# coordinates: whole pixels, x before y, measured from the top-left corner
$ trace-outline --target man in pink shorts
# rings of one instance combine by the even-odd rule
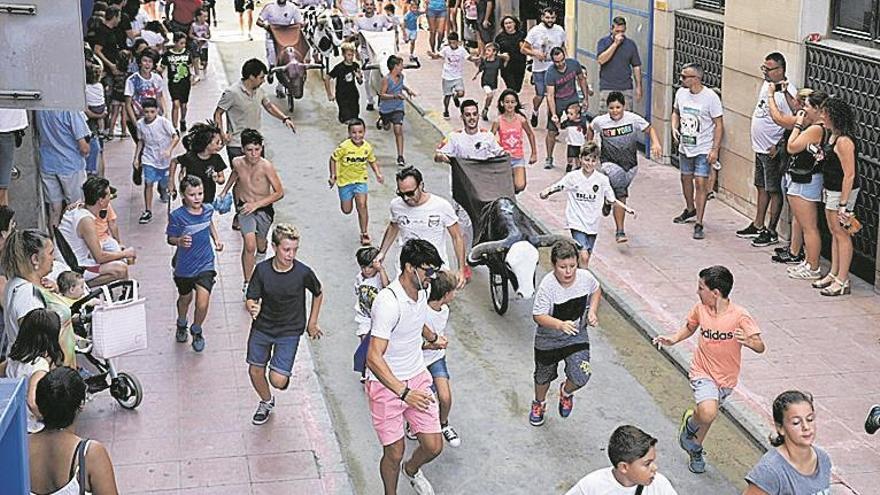
[[[442,263],[438,251],[430,242],[420,239],[411,239],[401,248],[399,277],[379,292],[374,301],[371,312],[371,339],[367,355],[368,379],[365,385],[374,428],[383,447],[380,471],[386,495],[396,495],[399,474],[402,470],[417,494],[434,495],[434,490],[420,468],[438,456],[443,449],[438,404],[431,389],[432,378],[424,363],[422,350],[423,334],[427,311],[427,292],[431,279],[436,277]],[[404,431],[406,421],[417,436],[419,445],[408,461],[403,461],[405,446]]]

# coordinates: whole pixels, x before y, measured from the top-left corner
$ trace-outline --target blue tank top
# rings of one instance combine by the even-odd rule
[[[400,99],[390,100],[381,99],[379,102],[379,112],[382,114],[387,114],[396,111],[404,111],[405,105],[405,101]],[[399,82],[395,82],[389,73],[389,75],[385,77],[388,82],[387,94],[397,95],[402,94],[404,83],[404,76],[401,74]]]

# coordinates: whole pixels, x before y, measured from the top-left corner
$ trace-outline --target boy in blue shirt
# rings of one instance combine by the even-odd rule
[[[201,329],[208,310],[210,296],[215,280],[214,254],[211,244],[212,238],[217,252],[222,251],[223,245],[219,240],[218,232],[212,218],[214,211],[212,205],[203,203],[204,187],[200,178],[188,174],[181,182],[180,189],[183,205],[171,212],[166,232],[168,244],[177,246],[174,261],[174,281],[179,293],[177,304],[178,317],[176,327],[176,340],[184,344],[187,340],[187,329],[192,335],[192,347],[197,352],[202,352],[206,344]],[[195,291],[195,307],[192,327],[188,328],[187,313]]]

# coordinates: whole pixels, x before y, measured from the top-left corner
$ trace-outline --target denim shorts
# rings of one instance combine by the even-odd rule
[[[532,74],[533,84],[534,82],[536,96],[543,97],[546,95],[546,86],[545,82],[546,70],[541,72],[533,72]]]
[[[510,162],[511,166],[511,168],[525,168],[526,164],[525,158],[511,158]]]
[[[169,178],[169,169],[160,169],[150,165],[143,165],[143,179],[145,184],[158,184],[161,189],[166,188]]]
[[[606,162],[601,165],[600,171],[607,176],[613,191],[617,199],[623,199],[629,197],[628,189],[638,172],[638,166],[626,170],[614,163],[610,162]]]
[[[291,377],[295,357],[302,334],[279,336],[273,336],[258,330],[252,329],[248,338],[246,362],[250,365],[264,368],[268,365],[271,370],[288,377]]]
[[[448,9],[444,8],[445,9],[428,9],[426,12],[428,18],[446,18],[448,15]]]
[[[790,175],[786,173],[784,179],[784,187],[786,191],[786,195],[797,197],[810,202],[822,202],[823,181],[823,177],[821,173],[813,174],[809,183],[799,183],[793,182]]]
[[[597,234],[588,234],[578,230],[574,229],[570,229],[571,234],[573,239],[580,245],[579,250],[585,250],[592,254],[592,252],[597,238]]]
[[[450,379],[450,375],[448,369],[445,357],[443,357],[427,366],[429,372],[433,378],[441,378]]]
[[[682,175],[692,175],[698,177],[709,178],[711,167],[708,161],[706,154],[702,154],[692,157],[688,157],[682,153],[679,156],[679,167]]]
[[[689,381],[694,392],[695,403],[699,404],[704,401],[709,400],[716,400],[719,406],[723,404],[726,399],[732,394],[734,388],[719,387],[715,381],[709,378],[696,378]]]
[[[367,195],[368,191],[368,183],[355,182],[337,188],[340,200],[343,202],[352,201],[356,195],[361,194]]]

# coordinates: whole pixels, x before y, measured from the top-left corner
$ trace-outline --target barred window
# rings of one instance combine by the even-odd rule
[[[833,0],[832,23],[833,33],[840,36],[865,40],[873,40],[880,41],[880,17],[878,11],[880,0]]]

